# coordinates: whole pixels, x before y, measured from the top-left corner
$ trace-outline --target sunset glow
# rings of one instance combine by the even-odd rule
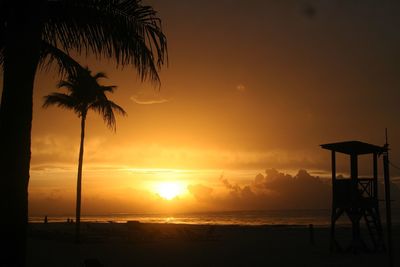
[[[104,85],[115,85],[119,88],[109,98],[126,110],[128,117],[116,116],[116,132],[107,130],[101,117],[93,111],[88,114],[83,167],[83,214],[114,213],[200,212],[204,211],[329,208],[330,154],[320,148],[320,144],[346,140],[359,140],[378,145],[384,144],[384,129],[388,127],[392,163],[400,166],[399,140],[400,128],[398,124],[400,81],[397,76],[398,47],[400,43],[397,32],[390,35],[384,25],[398,25],[400,18],[389,15],[395,8],[384,8],[375,14],[374,5],[364,4],[358,9],[348,2],[340,8],[330,1],[320,5],[313,18],[303,12],[302,4],[297,1],[155,1],[148,1],[161,15],[168,40],[170,64],[160,72],[161,88],[136,78],[131,68],[118,69],[110,62],[90,56],[72,54],[81,64],[87,65],[95,72],[104,71],[108,78],[101,81]],[[73,112],[55,107],[42,109],[43,97],[55,91],[60,78],[55,73],[42,71],[37,74],[34,98],[31,149],[32,155],[29,186],[29,207],[31,215],[74,214],[75,208],[77,169],[80,139],[80,120]],[[349,177],[348,160],[337,155],[337,173]],[[360,158],[359,174],[366,177],[371,173],[369,160]],[[391,174],[395,183],[399,182],[400,171],[393,168]]]
[[[159,196],[167,200],[171,200],[180,195],[184,193],[184,189],[185,190],[183,185],[177,182],[161,182],[163,183],[159,183],[156,187],[156,191]]]

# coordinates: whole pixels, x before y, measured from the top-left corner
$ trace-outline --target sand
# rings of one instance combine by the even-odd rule
[[[84,266],[84,260],[94,259],[104,266],[274,266],[354,266],[387,266],[387,254],[383,253],[368,254],[364,253],[329,253],[329,229],[325,227],[314,227],[314,245],[310,241],[310,236],[308,226],[220,226],[198,225],[160,224],[147,224],[133,222],[129,223],[82,223],[82,242],[78,245],[74,243],[74,224],[62,223],[30,224],[28,246],[28,266]],[[349,229],[344,228],[338,230],[341,241],[346,244],[346,237],[350,234]],[[395,244],[399,244],[400,235],[397,227],[394,233]]]

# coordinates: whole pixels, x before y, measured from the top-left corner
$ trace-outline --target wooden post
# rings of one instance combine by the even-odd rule
[[[331,159],[332,179],[332,205],[331,218],[331,222],[330,251],[332,251],[337,248],[336,247],[335,232],[336,212],[335,194],[336,174],[336,158],[335,151],[331,150]]]
[[[335,151],[331,151],[331,160],[332,176],[332,180],[333,182],[336,181],[336,158]]]
[[[385,145],[385,146],[387,150],[383,153],[383,157],[384,177],[385,191],[386,213],[387,235],[388,244],[389,266],[392,267],[394,266],[393,243],[392,240],[392,227],[391,206],[390,186],[389,169],[389,161],[388,148],[388,144]]]
[[[377,153],[373,153],[373,195],[376,200],[378,200],[378,166]]]
[[[351,154],[350,161],[351,159],[351,178],[353,181],[358,179],[358,159],[357,154]]]
[[[351,213],[348,213],[352,222],[353,242],[357,247],[361,241],[360,230],[360,221],[361,217],[358,210],[359,203],[358,180],[358,155],[356,154],[352,154],[350,155],[351,179],[351,196],[352,202]]]

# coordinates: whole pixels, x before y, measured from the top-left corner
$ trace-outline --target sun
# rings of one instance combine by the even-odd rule
[[[184,187],[182,184],[175,182],[160,182],[162,183],[158,183],[156,187],[156,191],[159,196],[167,200],[171,200],[180,195],[184,193]]]

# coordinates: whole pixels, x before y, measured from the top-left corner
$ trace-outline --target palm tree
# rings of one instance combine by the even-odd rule
[[[84,148],[85,128],[86,117],[89,110],[97,111],[102,117],[109,128],[116,129],[116,123],[114,115],[114,111],[115,111],[125,116],[126,112],[121,107],[108,99],[105,93],[108,92],[112,93],[116,87],[114,86],[104,86],[99,84],[98,80],[107,76],[104,73],[100,72],[92,76],[91,71],[87,68],[77,71],[74,75],[69,75],[67,80],[61,80],[57,87],[60,88],[66,88],[69,93],[55,93],[45,96],[45,101],[42,107],[46,108],[52,105],[56,105],[60,107],[73,110],[81,120],[81,135],[79,155],[77,181],[76,217],[76,242],[79,243],[80,239],[80,226],[81,204],[81,194],[82,172]]]
[[[7,214],[7,220],[0,220],[0,234],[3,243],[8,245],[3,250],[5,264],[21,266],[25,266],[26,234],[28,215],[28,190],[29,178],[33,88],[35,76],[38,66],[43,66],[50,61],[62,62],[61,69],[66,66],[58,56],[60,50],[67,55],[72,51],[85,55],[91,52],[99,57],[113,58],[118,66],[132,65],[143,80],[159,81],[158,71],[167,59],[167,51],[166,38],[161,27],[161,21],[152,7],[143,5],[140,0],[48,0],[26,1],[0,0],[0,62],[3,72],[3,90],[0,109],[0,208],[2,214]]]

